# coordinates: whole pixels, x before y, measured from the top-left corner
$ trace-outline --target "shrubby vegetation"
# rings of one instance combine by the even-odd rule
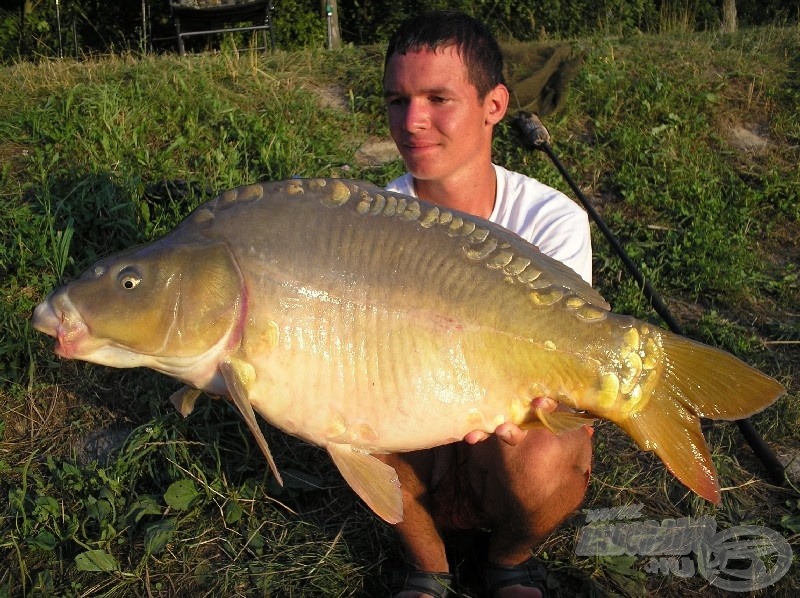
[[[635,31],[654,33],[672,30],[713,30],[720,26],[722,0],[448,0],[409,0],[402,2],[382,0],[339,0],[338,12],[343,42],[359,45],[383,42],[403,18],[430,8],[459,8],[483,20],[502,38],[523,41],[609,34],[625,34]],[[43,0],[20,0],[16,8],[0,8],[0,60],[42,56],[79,55],[143,49],[152,46],[157,50],[174,49],[174,30],[170,20],[168,0],[150,0],[146,2],[148,17],[143,20],[141,2],[99,2],[95,0],[73,0],[59,3]],[[274,24],[279,47],[288,50],[306,47],[323,47],[326,41],[326,23],[319,0],[282,0],[275,3]],[[740,26],[749,26],[797,22],[800,17],[800,0],[736,0]],[[25,16],[21,18],[23,4]]]

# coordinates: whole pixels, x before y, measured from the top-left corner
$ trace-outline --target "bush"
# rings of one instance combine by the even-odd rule
[[[499,38],[526,41],[541,39],[628,33],[632,31],[656,32],[677,29],[713,29],[719,26],[721,0],[479,0],[410,0],[400,3],[377,0],[339,0],[338,7],[342,41],[359,45],[384,43],[398,24],[408,16],[433,8],[458,8],[487,23]],[[114,51],[143,50],[147,38],[160,50],[173,50],[174,32],[167,1],[149,1],[149,19],[142,19],[140,2],[100,3],[93,0],[76,0],[61,4],[59,14],[55,3],[39,0],[25,3],[27,13],[20,8],[0,10],[0,58],[5,61],[19,57],[74,55]],[[320,0],[283,0],[275,3],[274,26],[277,43],[281,49],[290,50],[306,47],[324,47],[326,40],[326,24]],[[743,26],[791,22],[796,22],[800,16],[800,0],[739,0],[737,4],[739,24]]]

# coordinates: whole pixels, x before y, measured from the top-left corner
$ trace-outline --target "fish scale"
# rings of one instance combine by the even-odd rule
[[[199,390],[228,396],[240,411],[279,480],[279,474],[254,414],[283,430],[327,449],[345,479],[375,512],[390,523],[402,520],[402,499],[395,471],[370,453],[417,450],[458,440],[475,429],[490,432],[507,420],[525,428],[542,424],[558,435],[587,424],[591,416],[607,418],[621,427],[645,450],[654,450],[679,480],[710,501],[720,501],[720,485],[698,418],[742,419],[770,405],[784,392],[779,383],[725,352],[685,339],[630,317],[612,313],[602,297],[573,272],[512,233],[485,220],[386,191],[360,181],[330,179],[294,180],[245,186],[224,193],[195,209],[174,231],[149,244],[102,260],[75,280],[52,292],[34,311],[34,327],[55,337],[57,354],[117,367],[148,366],[189,384],[170,398],[183,415],[190,413]],[[550,413],[529,409],[532,399],[548,395],[568,408]],[[180,278],[181,290],[169,283]]]

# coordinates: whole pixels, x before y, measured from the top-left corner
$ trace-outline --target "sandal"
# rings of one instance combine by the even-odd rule
[[[484,569],[484,581],[488,597],[494,596],[498,590],[510,586],[519,585],[540,590],[543,598],[548,598],[547,573],[547,567],[543,561],[531,557],[531,558],[516,566],[507,566],[488,563]]]
[[[433,598],[447,598],[453,585],[454,577],[450,573],[421,571],[415,570],[393,570],[390,575],[389,586],[393,596],[404,591],[414,591],[429,595]]]

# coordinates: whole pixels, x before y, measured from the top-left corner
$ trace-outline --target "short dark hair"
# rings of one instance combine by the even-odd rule
[[[496,40],[487,27],[472,17],[459,11],[447,10],[432,10],[408,19],[401,24],[391,37],[387,48],[384,65],[384,73],[391,57],[395,54],[403,54],[425,50],[436,51],[450,47],[454,47],[461,57],[467,69],[469,80],[476,88],[481,100],[499,84],[504,84],[502,53]]]

